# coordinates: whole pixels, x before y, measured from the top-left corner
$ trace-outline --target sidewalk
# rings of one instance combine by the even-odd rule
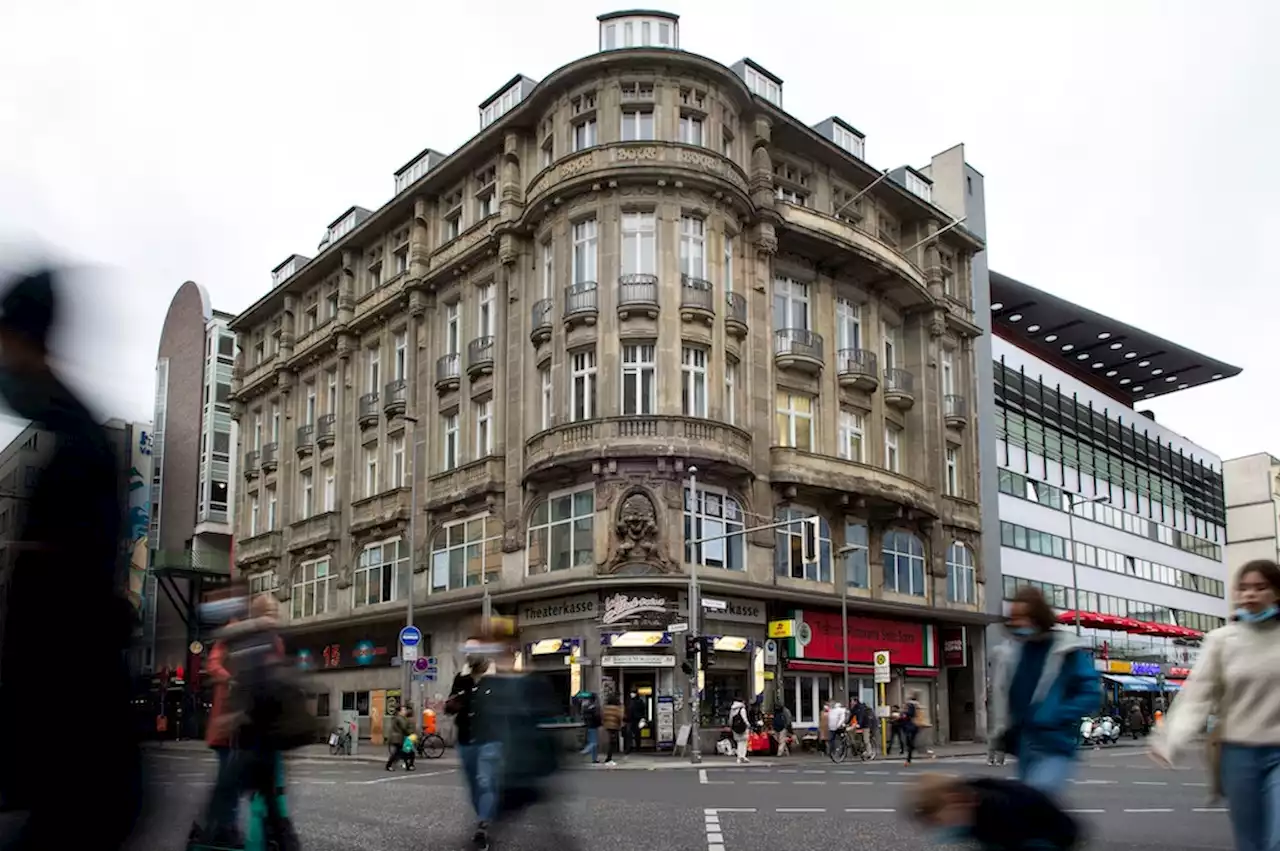
[[[735,767],[735,758],[706,754],[700,764],[691,764],[686,756],[640,754],[636,756],[623,757],[610,770],[682,770]],[[322,759],[328,761],[355,761],[363,763],[383,763],[387,756],[385,747],[361,741],[356,756],[331,755],[325,744],[311,745],[289,752],[287,759]],[[933,759],[973,757],[986,757],[987,751],[985,743],[962,743],[936,745],[931,755],[927,752],[918,753],[917,760],[923,763]],[[753,764],[758,766],[819,764],[829,762],[824,755],[814,752],[779,757],[753,756]],[[179,753],[208,753],[208,747],[201,741],[149,742],[144,745],[148,750]],[[458,766],[457,751],[450,747],[438,760],[418,759],[419,764]],[[591,764],[571,753],[565,756],[565,768],[591,770]],[[1144,741],[1123,740],[1107,749],[1141,746]],[[888,760],[893,761],[900,758],[893,756]]]

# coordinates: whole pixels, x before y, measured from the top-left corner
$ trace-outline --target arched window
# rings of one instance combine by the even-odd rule
[[[595,565],[594,538],[594,520],[595,510],[594,489],[589,487],[581,490],[553,494],[537,504],[531,513],[528,527],[527,572],[531,575],[572,568]]]
[[[948,598],[950,602],[966,604],[977,604],[974,552],[968,546],[956,540],[948,548],[946,557]]]
[[[294,570],[291,592],[292,620],[298,620],[334,611],[336,607],[336,585],[330,571],[330,558],[326,556],[322,558],[303,562]]]
[[[909,532],[898,530],[891,530],[884,533],[882,543],[882,555],[884,571],[884,587],[886,591],[924,597],[926,594],[924,545],[917,536]]]
[[[501,571],[501,528],[498,519],[489,515],[477,515],[445,523],[436,533],[431,543],[431,591],[444,591],[483,585],[488,580],[496,581]]]
[[[745,551],[744,518],[740,502],[721,489],[699,485],[698,490],[698,505],[694,506],[691,492],[685,488],[684,541],[703,541],[699,544],[686,544],[685,562],[706,566],[741,571],[745,570]]]
[[[777,528],[777,541],[775,551],[775,569],[778,576],[827,582],[831,582],[831,536],[829,524],[825,518],[820,518],[817,562],[804,562],[802,525],[799,521],[815,516],[816,512],[802,507],[792,506],[778,509],[775,516],[776,522],[797,521]]]

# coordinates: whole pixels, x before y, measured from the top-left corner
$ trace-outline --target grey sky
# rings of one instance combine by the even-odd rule
[[[681,47],[729,63],[748,55],[785,80],[784,107],[809,124],[836,113],[867,134],[867,158],[878,167],[927,163],[930,155],[960,142],[986,178],[991,267],[1245,368],[1243,376],[1162,399],[1154,406],[1160,421],[1225,457],[1279,447],[1272,347],[1280,293],[1263,253],[1280,229],[1280,167],[1270,145],[1280,134],[1280,57],[1265,37],[1280,31],[1280,4],[1270,0],[1112,0],[1076,2],[872,0],[826,3],[703,0],[656,4],[681,15]],[[175,288],[188,278],[204,284],[218,309],[240,311],[268,289],[270,269],[294,251],[311,256],[326,224],[353,203],[376,209],[393,193],[392,172],[426,146],[451,152],[478,130],[477,104],[517,72],[537,78],[597,48],[596,14],[628,7],[626,1],[541,4],[494,3],[457,7],[414,0],[278,0],[191,5],[164,0],[49,0],[0,3],[0,266],[37,247],[102,269],[85,279],[70,353],[80,379],[107,415],[150,419],[159,325]]]

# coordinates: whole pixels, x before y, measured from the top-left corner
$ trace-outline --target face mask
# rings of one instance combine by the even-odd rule
[[[969,828],[962,826],[949,826],[935,829],[933,833],[933,840],[936,844],[943,845],[947,845],[960,844],[966,842],[970,836],[970,832]]]
[[[1273,603],[1272,605],[1257,612],[1252,612],[1244,608],[1240,608],[1236,610],[1235,614],[1238,619],[1247,623],[1260,623],[1276,617],[1280,612],[1280,607]]]
[[[1026,639],[1035,636],[1037,631],[1032,627],[1021,626],[1023,627],[1014,627],[1009,630],[1014,637],[1020,639]]]

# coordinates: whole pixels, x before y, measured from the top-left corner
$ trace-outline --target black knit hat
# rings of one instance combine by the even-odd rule
[[[41,347],[46,347],[48,338],[57,315],[57,299],[55,293],[54,272],[48,268],[19,277],[0,300],[0,329],[21,335]]]

